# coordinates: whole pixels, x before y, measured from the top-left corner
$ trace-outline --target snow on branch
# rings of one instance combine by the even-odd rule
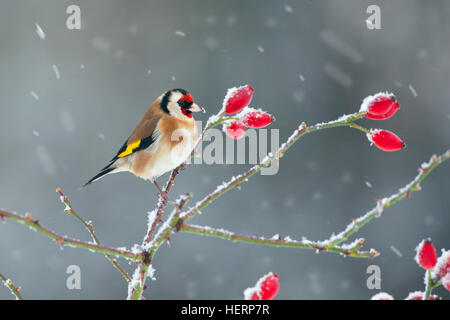
[[[16,300],[23,300],[23,298],[19,292],[20,288],[15,286],[12,281],[4,276],[4,275],[0,273],[0,278],[5,286],[6,287],[10,290],[11,294],[14,295]]]
[[[419,170],[419,174],[409,183],[394,194],[377,201],[377,206],[362,216],[352,221],[343,231],[336,235],[332,235],[329,239],[321,241],[311,241],[304,238],[301,241],[297,240],[292,240],[289,236],[282,239],[276,236],[271,238],[267,238],[254,236],[241,235],[231,231],[204,226],[193,225],[189,224],[182,224],[178,231],[220,238],[237,242],[243,242],[271,246],[297,248],[313,249],[319,252],[323,251],[336,252],[346,256],[365,258],[372,258],[380,255],[376,250],[372,249],[368,251],[359,251],[365,240],[363,239],[357,239],[349,244],[341,244],[371,220],[376,217],[380,217],[385,210],[397,202],[405,197],[409,197],[412,192],[420,190],[419,184],[437,165],[450,158],[450,149],[447,152],[439,156],[433,155],[428,162],[422,164]]]
[[[190,233],[221,238],[235,242],[240,242],[280,247],[311,249],[316,250],[316,252],[326,251],[339,253],[345,256],[349,256],[363,258],[372,258],[380,254],[372,249],[369,251],[361,251],[357,250],[364,244],[364,239],[358,239],[349,245],[329,247],[321,242],[316,242],[305,239],[301,240],[294,240],[289,237],[287,237],[280,239],[276,237],[270,238],[242,235],[222,229],[217,229],[207,226],[201,226],[186,224],[182,224],[180,230],[180,231]]]
[[[421,190],[420,184],[429,174],[433,169],[446,160],[450,158],[450,149],[448,151],[439,156],[433,155],[428,162],[423,163],[419,169],[419,172],[415,178],[409,183],[403,187],[396,193],[388,197],[383,198],[377,201],[376,207],[369,211],[364,215],[352,221],[345,229],[345,230],[336,235],[332,235],[328,241],[330,246],[338,245],[346,240],[375,217],[380,217],[386,209],[393,205],[400,200],[406,197],[409,198],[412,192]]]
[[[191,194],[187,194],[180,197],[175,203],[175,208],[169,217],[160,228],[152,240],[148,242],[144,241],[148,238],[145,238],[141,248],[144,258],[141,264],[135,270],[132,281],[128,284],[128,294],[127,299],[134,300],[142,299],[142,291],[146,288],[145,281],[147,277],[153,277],[154,271],[151,265],[151,262],[154,255],[164,241],[170,241],[170,234],[165,233],[166,230],[172,230],[172,228],[178,228],[177,223],[179,220],[179,215],[191,198]]]
[[[30,213],[27,213],[25,217],[17,214],[0,209],[0,220],[7,218],[15,221],[19,223],[27,225],[30,229],[41,233],[49,238],[54,240],[59,245],[63,246],[67,245],[68,246],[81,248],[88,249],[94,252],[113,255],[122,257],[129,260],[138,261],[143,261],[143,254],[115,248],[113,248],[90,242],[87,242],[63,236],[49,229],[44,227],[40,224],[39,220],[33,220],[33,219]]]
[[[92,221],[87,222],[76,213],[71,204],[68,198],[64,194],[59,186],[56,190],[57,193],[59,193],[61,202],[66,206],[64,210],[67,214],[74,216],[77,220],[81,222],[83,226],[87,229],[91,236],[94,242],[99,245],[100,242],[94,231]],[[122,275],[126,281],[130,282],[131,280],[130,276],[127,273],[119,264],[116,259],[109,254],[106,253],[105,256],[111,263]]]

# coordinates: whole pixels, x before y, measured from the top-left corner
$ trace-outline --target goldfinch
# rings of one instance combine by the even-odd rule
[[[167,197],[157,183],[156,178],[174,169],[183,163],[191,153],[198,136],[198,129],[193,117],[192,112],[206,112],[194,102],[192,97],[185,89],[173,89],[164,93],[156,99],[144,115],[118,152],[101,171],[83,186],[86,186],[108,174],[125,171],[131,172],[136,176],[146,180],[150,180],[157,187],[162,198],[167,201]]]

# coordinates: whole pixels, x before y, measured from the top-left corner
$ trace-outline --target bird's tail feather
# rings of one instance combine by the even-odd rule
[[[95,176],[82,186],[85,187],[90,184],[98,180],[115,169],[115,168],[108,165],[104,168]]]

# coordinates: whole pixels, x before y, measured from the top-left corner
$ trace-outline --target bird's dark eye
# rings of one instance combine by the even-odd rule
[[[189,109],[192,104],[192,102],[190,102],[183,100],[179,100],[178,103],[181,108],[184,108]]]
[[[182,108],[184,108],[189,109],[192,104],[193,104],[193,100],[192,96],[188,93],[185,93],[178,101],[179,106]]]

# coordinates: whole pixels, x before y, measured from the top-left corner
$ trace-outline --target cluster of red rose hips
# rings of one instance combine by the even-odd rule
[[[422,268],[426,270],[425,282],[427,287],[429,290],[429,295],[428,300],[436,300],[440,298],[435,295],[431,295],[431,290],[442,285],[450,292],[450,250],[444,251],[443,249],[441,256],[438,258],[433,244],[430,238],[423,240],[417,247],[415,260]],[[425,292],[416,291],[409,294],[404,300],[422,300],[426,297]],[[382,292],[372,297],[372,300],[393,300],[393,297],[386,293]]]
[[[224,102],[225,114],[233,116],[227,119],[224,124],[224,130],[228,136],[234,139],[241,139],[245,134],[246,128],[262,128],[267,126],[275,120],[273,116],[261,110],[254,109],[248,106],[251,102],[254,90],[251,86],[247,85],[237,88],[231,89],[227,95]],[[374,120],[384,120],[390,118],[396,113],[399,108],[399,104],[393,94],[387,93],[380,93],[365,98],[361,106],[360,112],[363,112],[366,118]],[[376,146],[383,151],[396,151],[406,147],[405,143],[395,134],[391,131],[378,129],[367,130],[368,139]]]
[[[361,106],[360,112],[365,112],[365,117],[374,120],[384,120],[392,117],[396,113],[399,108],[399,104],[393,94],[385,93],[379,93],[375,95],[367,97],[363,102]],[[368,135],[368,139],[376,145],[380,149],[384,151],[396,151],[406,147],[405,143],[396,135],[392,131],[377,129],[372,129]]]
[[[230,121],[227,121],[224,126],[224,130],[228,136],[234,139],[241,139],[245,134],[246,128],[262,128],[267,126],[272,123],[275,119],[273,116],[261,110],[258,110],[248,107],[251,101],[254,91],[253,87],[247,85],[237,88],[231,89],[224,102],[225,111],[227,115],[236,115],[230,118]]]

